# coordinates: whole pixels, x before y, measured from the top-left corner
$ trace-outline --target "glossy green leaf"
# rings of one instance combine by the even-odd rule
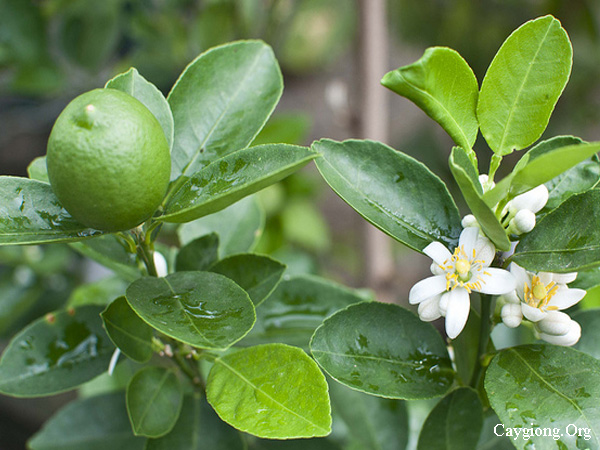
[[[599,445],[600,427],[600,361],[590,356],[570,348],[547,345],[527,345],[504,350],[495,356],[487,370],[485,380],[485,388],[491,405],[505,426],[504,433],[507,427],[545,428],[550,427],[559,429],[560,437],[556,442],[551,436],[533,436],[529,440],[520,438],[512,441],[514,445],[520,449],[540,448],[597,449]],[[587,428],[590,438],[571,436],[573,427]],[[571,427],[570,434],[567,426]]]
[[[213,162],[192,175],[167,201],[164,214],[156,219],[169,222],[188,222],[220,210],[243,198],[283,179],[305,165],[316,156],[314,152],[304,147],[281,144],[268,144],[239,150]]]
[[[268,119],[279,100],[283,89],[282,77],[276,60],[270,47],[261,41],[240,41],[214,48],[204,53],[189,64],[173,87],[167,99],[172,109],[175,126],[175,135],[172,156],[172,180],[182,175],[190,176],[208,163],[249,145]]]
[[[85,305],[90,305],[107,306],[116,298],[124,294],[126,288],[128,283],[118,277],[110,276],[94,282],[79,285],[71,293],[67,301],[67,307],[77,307]]]
[[[383,85],[396,93],[409,99],[422,109],[425,113],[441,125],[452,138],[457,145],[467,149],[471,149],[476,139],[479,127],[476,112],[477,101],[479,93],[477,80],[472,70],[464,59],[454,50],[444,47],[433,47],[427,49],[421,59],[410,65],[399,68],[386,74],[381,81]]]
[[[401,450],[407,447],[409,433],[408,415],[404,401],[380,398],[355,391],[335,382],[331,382],[329,386],[333,411],[335,419],[340,418],[346,426],[349,439],[357,449]]]
[[[36,450],[142,450],[144,446],[144,439],[135,437],[132,432],[127,415],[123,391],[71,402],[52,417],[43,427],[28,443],[28,449]]]
[[[206,270],[218,261],[219,236],[215,233],[211,233],[193,240],[182,247],[179,251],[176,258],[176,271],[202,271]]]
[[[30,277],[29,269],[25,269],[18,267],[13,271],[6,271],[0,278],[0,335],[5,335],[18,324],[18,320],[28,312],[44,294],[44,287],[41,283],[37,283],[35,277]],[[24,273],[29,275],[23,280],[19,280],[19,273]]]
[[[439,241],[448,246],[456,245],[461,228],[458,211],[444,183],[420,162],[381,143],[372,141],[351,140],[340,142],[324,139],[314,143],[313,148],[323,155],[316,160],[317,167],[327,182],[337,194],[367,220],[395,239],[416,250],[420,251],[433,241]]]
[[[257,315],[257,321],[254,327],[241,343],[245,345],[253,345],[265,343],[279,342],[304,348],[308,348],[309,341],[315,329],[321,324],[324,319],[340,309],[364,300],[356,292],[344,286],[316,276],[306,275],[283,279],[275,290],[256,311]]]
[[[37,320],[24,329],[14,337],[4,352],[0,361],[0,393],[18,397],[32,397],[50,395],[69,390],[91,379],[107,370],[114,347],[102,327],[102,322],[99,316],[102,308],[94,306],[85,306],[78,309],[51,313]]]
[[[127,356],[133,360],[142,363],[147,362],[153,354],[152,341],[153,332],[151,327],[146,324],[131,308],[124,296],[116,299],[102,312],[101,316],[108,335],[114,344]]]
[[[449,166],[454,177],[472,214],[476,217],[484,233],[494,244],[499,250],[508,251],[510,248],[510,243],[507,237],[506,232],[492,210],[483,199],[483,193],[481,185],[478,179],[478,175],[476,170],[464,149],[460,147],[454,147],[449,160]]]
[[[244,349],[216,359],[207,381],[207,398],[221,419],[240,430],[260,437],[285,439],[328,435],[331,430],[331,413],[326,380],[314,361],[300,349],[282,344],[268,344]]]
[[[101,231],[92,229],[75,221],[72,217],[60,204],[49,184],[25,178],[13,177],[0,177],[0,230],[0,244],[29,244],[53,242],[64,242],[82,239],[103,234]]]
[[[177,422],[170,433],[158,439],[148,439],[144,450],[247,450],[240,433],[222,421],[206,401],[199,396],[185,396],[181,412]]]
[[[531,271],[562,272],[572,272],[594,267],[600,264],[600,198],[600,190],[590,190],[590,191],[572,196],[557,208],[548,214],[537,224],[533,230],[521,239],[512,258],[514,262]],[[573,220],[577,221],[577,226],[573,227]]]
[[[149,366],[142,369],[133,376],[127,387],[126,396],[127,408],[133,431],[135,435],[156,438],[163,436],[172,430],[180,414],[183,401],[183,392],[182,387],[174,371],[165,368]]]
[[[219,237],[219,256],[224,257],[234,254],[247,252],[252,250],[262,234],[265,222],[265,214],[255,198],[251,196],[245,198],[223,210],[197,220],[182,225],[178,230],[178,235],[183,246],[198,237],[213,233],[217,233]]]
[[[130,68],[127,72],[118,75],[107,82],[105,87],[119,90],[132,96],[138,100],[148,108],[156,118],[161,125],[170,148],[173,146],[174,130],[173,116],[169,105],[161,92],[153,84],[148,81],[134,68]]]
[[[471,450],[475,447],[479,439],[483,423],[483,409],[477,393],[472,388],[458,388],[447,395],[436,405],[427,418],[421,430],[418,442],[417,450],[427,450],[431,449],[442,450]]]
[[[396,305],[373,302],[352,305],[336,313],[324,321],[314,334],[310,344],[311,352],[321,367],[336,380],[352,389],[387,398],[411,399],[431,398],[445,394],[453,381],[454,375],[446,347],[440,335],[431,324],[420,321],[417,316],[407,310]]]
[[[219,273],[233,280],[248,293],[255,306],[259,306],[277,286],[286,268],[285,265],[267,256],[254,254],[238,254],[223,259],[209,269],[212,272]]]
[[[585,192],[597,186],[600,181],[600,163],[594,159],[589,159],[580,163],[549,181],[545,183],[549,193],[549,198],[544,208],[540,213],[547,213],[561,204],[573,195]]]
[[[140,317],[155,329],[173,338],[198,348],[224,350],[242,338],[252,327],[255,321],[254,307],[247,293],[231,280],[222,275],[208,272],[178,272],[163,278],[144,277],[131,284],[126,293],[129,304]]]
[[[595,309],[580,310],[572,314],[572,319],[578,322],[581,326],[581,339],[573,346],[575,348],[596,358],[596,359],[600,359],[600,308],[593,308]]]
[[[531,145],[541,136],[547,125],[551,114],[568,80],[572,64],[572,47],[568,36],[558,20],[548,15],[528,22],[513,32],[503,44],[490,65],[482,83],[477,109],[481,131],[492,150],[497,154],[504,155]]]
[[[27,168],[29,178],[35,180],[47,183],[49,183],[49,181],[46,164],[46,156],[42,156],[36,158],[31,162]]]

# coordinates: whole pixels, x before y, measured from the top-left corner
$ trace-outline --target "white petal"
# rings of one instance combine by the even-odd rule
[[[484,261],[483,266],[488,267],[492,262],[496,254],[496,250],[492,242],[487,238],[480,235],[476,242],[475,247],[476,259]]]
[[[527,209],[535,213],[542,209],[548,201],[548,191],[545,185],[541,185],[523,194],[519,195],[512,200],[511,201],[511,206],[517,210]]]
[[[446,333],[450,339],[455,339],[463,329],[467,321],[470,309],[470,301],[468,292],[462,288],[457,288],[448,293],[448,301],[445,324]]]
[[[544,333],[540,333],[540,338],[549,343],[556,345],[567,346],[571,346],[578,342],[581,336],[581,326],[577,322],[572,320],[569,332],[562,336],[556,336],[548,335]]]
[[[577,272],[573,272],[571,273],[563,273],[559,274],[557,273],[553,273],[552,276],[553,281],[557,283],[558,284],[568,284],[575,280],[577,277]]]
[[[423,301],[441,293],[446,290],[446,278],[442,274],[437,276],[433,276],[420,281],[413,286],[409,293],[409,304],[417,304]]]
[[[504,305],[501,311],[501,316],[502,320],[507,327],[512,328],[516,328],[521,324],[523,316],[520,304],[509,303]]]
[[[526,270],[522,268],[515,263],[511,263],[509,267],[510,272],[513,274],[516,280],[516,291],[518,296],[523,299],[525,285],[530,286],[531,282],[528,274]]]
[[[518,304],[520,308],[520,305],[521,301],[516,294],[516,290],[514,290],[510,292],[502,295],[501,298],[507,303],[509,303]]]
[[[435,320],[442,316],[439,308],[440,298],[441,296],[438,295],[420,303],[418,309],[418,313],[421,320],[428,322]]]
[[[547,285],[551,283],[553,278],[553,274],[548,272],[539,272],[537,275],[542,283],[547,286]]]
[[[533,322],[537,322],[541,320],[545,317],[547,313],[531,306],[525,303],[521,303],[522,310],[524,317]]]
[[[430,257],[435,262],[440,265],[443,265],[445,261],[451,259],[452,255],[448,249],[444,245],[439,242],[432,242],[427,246],[423,249],[423,253]]]
[[[555,336],[562,336],[568,333],[570,329],[571,318],[567,314],[557,311],[549,311],[544,318],[536,323],[536,328],[542,333]]]
[[[480,276],[482,277],[483,281],[480,289],[476,289],[477,292],[494,295],[507,294],[516,289],[516,280],[513,274],[505,270],[497,268],[487,268]]]
[[[450,296],[450,292],[446,292],[441,295],[439,303],[439,307],[441,315],[444,316],[446,315],[448,303]]]
[[[467,256],[470,258],[472,257],[473,249],[475,248],[477,241],[479,237],[479,228],[475,227],[468,227],[463,229],[459,238],[459,246],[462,246]]]
[[[548,306],[552,306],[556,307],[560,310],[566,309],[576,304],[586,295],[586,291],[582,289],[572,288],[568,288],[565,286],[560,286],[558,290],[554,296],[550,299]]]
[[[167,262],[165,258],[160,252],[156,251],[154,251],[153,258],[158,278],[159,277],[163,277],[167,276],[168,272],[168,267]]]
[[[432,262],[432,264],[430,266],[430,270],[433,275],[443,275],[446,273],[445,270],[440,267],[441,266],[434,262]]]

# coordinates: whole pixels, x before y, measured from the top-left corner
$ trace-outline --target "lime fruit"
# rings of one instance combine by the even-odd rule
[[[56,120],[49,138],[47,153],[47,166],[50,183],[61,204],[76,220],[90,227],[107,231],[119,231],[133,228],[148,219],[156,210],[164,198],[169,182],[171,166],[169,146],[160,124],[151,112],[139,101],[126,93],[113,89],[96,89],[80,95],[70,102]]]

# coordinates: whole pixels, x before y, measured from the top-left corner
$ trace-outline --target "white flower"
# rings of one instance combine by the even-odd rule
[[[535,323],[535,328],[540,338],[554,345],[571,346],[575,344],[581,337],[581,327],[577,322],[573,320],[566,314],[559,311],[552,310],[548,312],[543,319]]]
[[[154,251],[153,256],[154,263],[158,277],[163,277],[167,276],[168,272],[168,267],[167,262],[165,258],[160,252],[156,251]]]
[[[541,185],[517,196],[508,203],[509,212],[515,214],[521,210],[528,210],[534,213],[539,212],[546,204],[548,200],[549,194],[548,190],[545,185]]]
[[[432,321],[442,316],[446,317],[445,326],[447,335],[452,339],[456,338],[465,326],[470,310],[470,301],[469,294],[474,291],[486,294],[496,295],[510,292],[514,290],[516,286],[514,276],[505,270],[489,267],[495,255],[495,249],[492,243],[485,237],[481,236],[477,227],[468,227],[463,230],[459,239],[459,245],[452,254],[442,243],[432,242],[422,251],[435,261],[431,268],[433,276],[422,280],[413,286],[409,293],[409,303],[419,305],[418,313],[422,321]]]

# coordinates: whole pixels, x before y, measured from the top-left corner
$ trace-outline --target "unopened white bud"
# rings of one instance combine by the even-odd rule
[[[445,274],[445,270],[440,267],[437,263],[433,262],[430,267],[430,270],[433,275],[443,275]]]
[[[578,342],[581,336],[581,326],[575,321],[571,320],[569,330],[565,335],[559,336],[550,335],[543,333],[539,333],[541,339],[547,342],[555,345],[566,346],[571,346]]]
[[[154,251],[153,256],[154,264],[157,272],[157,276],[159,277],[163,277],[167,276],[168,272],[168,268],[167,263],[165,258],[160,252],[156,251]]]
[[[562,336],[568,333],[571,327],[572,319],[565,313],[558,311],[548,311],[544,318],[535,324],[536,328],[539,332],[547,335]]]
[[[500,296],[506,303],[510,303],[520,305],[521,301],[514,290],[510,292],[501,296]]]
[[[478,179],[482,187],[484,193],[487,192],[495,187],[495,184],[492,180],[490,183],[489,176],[486,174],[481,174]]]
[[[513,219],[509,223],[509,231],[514,234],[519,235],[530,232],[534,228],[536,223],[536,219],[535,214],[531,211],[526,209],[522,209],[517,212]]]
[[[420,303],[418,309],[418,313],[421,320],[428,322],[438,319],[441,315],[439,308],[439,302],[437,297],[433,297]]]
[[[552,281],[553,281],[558,284],[562,284],[565,285],[574,281],[577,277],[577,272],[573,272],[571,273],[563,273],[559,274],[555,273],[552,274]]]
[[[525,209],[535,213],[541,210],[547,203],[549,195],[548,190],[545,185],[540,185],[533,189],[517,196],[510,201],[509,211],[515,210],[515,212]]]
[[[479,227],[479,223],[478,222],[474,215],[470,214],[465,216],[464,216],[462,220],[461,219],[461,224],[463,228],[472,227]]]
[[[518,327],[521,323],[523,318],[522,309],[520,304],[510,303],[506,303],[503,307],[501,311],[501,317],[503,322],[506,326],[510,328],[514,328]]]

